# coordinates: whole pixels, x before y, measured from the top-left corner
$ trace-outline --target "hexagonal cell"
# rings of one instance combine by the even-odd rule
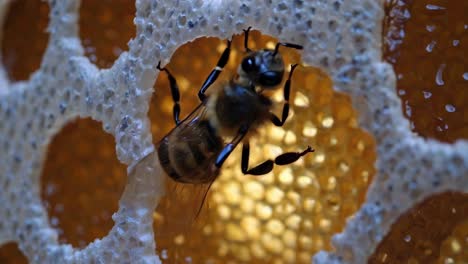
[[[69,243],[76,247],[83,247],[97,238],[101,238],[107,234],[114,224],[111,218],[112,214],[118,210],[118,201],[125,185],[126,179],[126,167],[116,159],[114,138],[102,130],[101,124],[90,119],[80,119],[66,125],[54,138],[50,144],[41,179],[41,195],[48,212],[50,224],[58,230],[60,243]]]
[[[468,257],[459,262],[444,262],[446,258],[455,257],[463,257],[462,253],[457,247],[457,241],[460,247],[467,247],[466,234],[468,234],[467,224],[468,216],[468,194],[448,192],[434,195],[414,206],[399,218],[393,225],[390,231],[381,242],[373,254],[369,259],[369,263],[431,263],[439,258],[443,260],[436,263],[463,263],[468,261]],[[465,234],[464,239],[461,234]],[[461,236],[461,240],[456,239]]]
[[[331,79],[317,68],[300,66],[295,70],[292,80],[290,104],[291,108],[288,120],[282,128],[269,124],[261,128],[251,140],[251,167],[286,151],[299,151],[309,145],[315,148],[315,152],[288,166],[276,166],[272,172],[262,176],[243,175],[240,168],[241,152],[239,146],[226,161],[221,174],[211,187],[200,215],[195,220],[192,213],[197,213],[207,186],[197,188],[169,181],[167,196],[161,201],[155,214],[155,233],[158,253],[167,264],[188,259],[196,263],[206,260],[222,263],[230,260],[253,263],[270,263],[274,260],[299,263],[310,263],[312,255],[319,250],[330,249],[330,237],[343,228],[346,218],[356,211],[364,199],[365,193],[374,173],[375,145],[373,138],[357,126],[356,115],[348,96],[333,91]],[[166,66],[177,79],[181,96],[181,118],[185,117],[200,103],[197,96],[199,88],[215,65],[226,45],[226,41],[213,38],[200,38],[179,48]],[[152,123],[153,138],[155,144],[174,127],[172,112],[173,103],[166,73],[161,73],[158,77],[149,113]],[[230,60],[215,85],[221,84],[235,75],[236,69],[244,55],[243,36],[237,35],[233,40]],[[266,47],[272,48],[278,42],[274,38],[262,35],[257,31],[251,31],[249,48],[256,50]],[[286,76],[292,63],[301,63],[299,54],[294,49],[280,48],[285,60]],[[280,116],[284,90],[280,84],[278,91],[272,94],[272,99],[279,103],[274,112]]]
[[[466,11],[468,7],[468,2],[448,1],[418,1],[405,0],[401,1],[387,1],[387,15],[384,21],[384,58],[393,65],[397,78],[397,88],[398,94],[402,100],[402,106],[404,114],[410,120],[413,130],[424,137],[435,138],[442,141],[449,142],[468,138],[468,94],[466,90],[468,83],[468,61],[466,57],[467,34]]]
[[[12,80],[24,80],[28,79],[30,75],[39,68],[48,40],[48,34],[46,30],[48,23],[48,17],[49,9],[48,4],[44,1],[15,0],[10,3],[3,27],[3,33],[1,46],[2,50],[2,62],[5,67],[9,77]]]
[[[11,243],[3,244],[5,245],[0,245],[0,263],[5,264],[27,264],[28,260],[27,259],[19,249],[17,243],[9,242]]]
[[[120,1],[110,0],[95,1],[93,0],[82,0],[80,11],[80,37],[85,50],[85,55],[100,68],[107,68],[111,66],[119,55],[128,48],[127,44],[130,39],[135,36],[135,27],[133,23],[135,12],[135,5],[134,1],[118,0]]]

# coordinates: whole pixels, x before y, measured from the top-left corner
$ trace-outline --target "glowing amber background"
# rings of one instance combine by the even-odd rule
[[[179,191],[162,203],[155,215],[155,226],[170,227],[157,236],[159,249],[169,248],[160,255],[172,261],[175,254],[191,256],[193,260],[208,258],[215,260],[258,261],[270,262],[275,259],[296,262],[309,262],[311,255],[319,249],[330,249],[329,237],[342,229],[345,219],[358,208],[373,174],[374,144],[371,137],[356,127],[355,114],[350,107],[349,98],[330,89],[331,81],[318,70],[301,68],[293,78],[293,96],[294,114],[284,130],[264,129],[256,142],[259,146],[252,155],[254,165],[264,156],[270,157],[281,149],[295,150],[311,143],[318,151],[297,165],[282,169],[264,177],[253,179],[239,175],[238,153],[231,158],[218,182],[211,190],[206,207],[192,228],[185,222],[166,221],[181,211],[171,204],[180,197],[181,187],[170,187]],[[460,138],[467,138],[468,110],[465,72],[468,67],[463,51],[467,40],[467,1],[409,1],[389,1],[389,7],[407,8],[411,16],[395,23],[405,32],[401,45],[386,45],[385,59],[391,61],[400,77],[397,88],[402,99],[404,111],[420,135],[450,142]],[[114,140],[102,131],[100,124],[86,119],[65,127],[51,143],[42,178],[42,196],[48,208],[51,222],[59,229],[60,240],[69,242],[78,247],[106,234],[113,224],[109,213],[115,211],[125,180],[125,169],[116,161]],[[467,247],[467,195],[447,193],[434,196],[402,215],[370,259],[370,263],[397,263],[401,260],[411,263],[456,263],[467,262],[468,258],[462,249]],[[80,15],[80,34],[87,56],[100,67],[109,67],[134,34],[133,17],[135,10],[133,1],[103,1],[83,0]],[[12,80],[24,80],[38,67],[46,44],[47,4],[34,0],[15,0],[5,23],[2,45],[3,61]],[[216,61],[225,42],[214,39],[201,39],[179,48],[168,66],[177,76],[182,92],[182,117],[197,103],[193,89],[197,89]],[[156,84],[158,91],[152,100],[151,116],[155,142],[172,127],[171,103],[165,76],[161,75]],[[19,263],[25,259],[15,248],[14,243],[0,246],[0,263]],[[90,164],[84,161],[95,146],[104,154],[100,156],[107,162]],[[84,221],[83,215],[77,216],[77,203],[69,193],[71,189],[85,196],[78,204],[85,218],[98,217],[99,221]],[[272,39],[255,33],[252,37],[252,45],[263,46]],[[423,232],[412,224],[414,219],[425,219],[428,228]],[[233,67],[242,54],[233,55],[229,67]],[[297,62],[298,56],[292,53],[287,55],[289,62]],[[54,185],[54,196],[47,195],[47,187]],[[58,214],[52,209],[63,204],[63,210]],[[260,232],[255,233],[255,228],[246,235],[245,230],[257,226]],[[352,161],[358,157],[365,160],[359,165]],[[198,190],[193,208],[200,199]],[[235,46],[242,52],[238,38]],[[71,148],[70,142],[80,142]],[[82,224],[81,233],[75,228]],[[456,213],[446,211],[454,207]],[[452,221],[444,221],[448,214]],[[183,232],[184,236],[170,236]],[[185,216],[194,212],[182,212]]]

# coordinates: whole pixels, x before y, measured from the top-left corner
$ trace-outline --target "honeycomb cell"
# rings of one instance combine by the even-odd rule
[[[0,246],[0,263],[5,264],[27,264],[28,260],[27,259],[19,249],[17,244],[11,242]]]
[[[113,137],[102,130],[101,124],[90,119],[80,119],[65,126],[54,138],[50,144],[41,179],[41,195],[48,212],[50,224],[58,230],[60,243],[69,243],[76,247],[83,247],[95,239],[105,236],[114,224],[111,218],[112,214],[118,210],[118,202],[126,181],[126,173],[125,166],[116,159],[114,141]]]
[[[387,15],[384,21],[384,58],[393,65],[397,79],[397,90],[402,102],[403,113],[410,120],[412,129],[422,136],[433,138],[447,142],[453,142],[458,139],[468,139],[468,93],[466,87],[468,87],[468,61],[466,57],[467,41],[467,19],[468,1],[437,1],[427,0],[419,1],[403,0],[395,1],[389,0],[386,7]]]
[[[264,126],[251,140],[250,164],[254,165],[287,151],[297,151],[311,144],[317,151],[289,166],[276,166],[272,173],[256,177],[242,174],[240,168],[240,151],[234,151],[223,166],[221,174],[211,187],[202,212],[189,229],[180,229],[182,219],[194,219],[190,215],[193,209],[183,212],[163,206],[169,204],[174,208],[199,208],[200,195],[196,192],[193,199],[182,198],[193,202],[182,204],[176,193],[170,192],[157,209],[157,215],[175,222],[172,226],[156,221],[154,228],[159,252],[167,252],[169,257],[163,261],[169,263],[189,257],[196,263],[210,259],[217,263],[224,263],[228,261],[254,263],[285,263],[290,262],[309,263],[313,254],[318,250],[330,248],[330,236],[343,228],[346,218],[354,212],[363,201],[365,192],[374,172],[375,146],[371,136],[356,127],[356,115],[347,96],[332,91],[330,78],[317,69],[301,66],[294,72],[291,97],[291,113],[284,127]],[[215,65],[226,45],[225,41],[212,38],[200,38],[181,47],[176,51],[167,67],[179,82],[181,96],[181,117],[185,116],[200,103],[196,92]],[[156,92],[153,96],[149,114],[152,121],[154,144],[173,128],[172,109],[173,104],[166,74],[160,74],[155,85]],[[215,85],[219,85],[233,76],[244,54],[243,36],[234,36],[230,60]],[[253,49],[274,46],[277,40],[252,31],[249,40],[249,47]],[[302,62],[298,53],[286,48],[281,51],[284,56],[287,74],[290,64]],[[177,246],[168,239],[177,230],[190,233],[183,247]],[[354,181],[363,171],[355,167],[365,167],[369,177],[366,182]],[[280,106],[283,99],[282,88],[271,96]],[[340,173],[332,173],[337,167],[341,168]],[[336,145],[346,145],[346,148],[337,148]],[[210,227],[210,232],[204,232],[206,226]],[[340,191],[353,188],[353,192]],[[279,106],[274,112],[282,111]]]
[[[393,225],[391,230],[381,242],[374,253],[369,259],[369,263],[406,263],[411,261],[415,263],[440,263],[435,260],[449,258],[460,259],[461,263],[468,261],[465,254],[458,249],[467,244],[467,234],[466,224],[468,220],[468,194],[445,192],[447,193],[437,194],[432,196],[412,208],[400,217]]]
[[[135,36],[135,27],[133,23],[135,12],[135,7],[134,2],[125,0],[104,0],[100,1],[88,0],[82,0],[80,12],[80,38],[85,51],[85,55],[100,68],[106,68],[111,67],[115,60],[123,51],[127,50],[127,44],[129,40]]]
[[[48,4],[44,1],[19,0],[15,0],[10,3],[7,15],[4,22],[3,29],[3,34],[1,46],[2,50],[2,62],[10,79],[16,81],[28,79],[31,74],[39,68],[48,40],[48,34],[46,30],[48,19],[49,9]]]

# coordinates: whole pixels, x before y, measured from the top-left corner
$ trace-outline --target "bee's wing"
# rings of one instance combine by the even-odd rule
[[[183,257],[177,255],[183,254],[181,249],[192,246],[198,238],[192,234],[196,233],[200,234],[203,227],[207,221],[208,213],[205,209],[207,206],[206,200],[208,192],[212,183],[204,184],[185,184],[177,182],[167,176],[166,185],[166,195],[160,201],[156,210],[154,224],[155,230],[155,237],[157,246],[157,250],[160,256],[165,250],[169,255],[169,259]]]
[[[187,224],[191,225],[198,220],[203,208],[206,204],[206,200],[208,192],[211,186],[211,183],[201,184],[190,184],[177,182],[168,177],[166,181],[166,194],[161,201],[156,211],[163,216],[167,216],[167,218],[172,218],[176,217],[175,221],[182,220],[180,224]],[[174,222],[173,218],[170,222]]]
[[[192,129],[198,125],[200,121],[204,120],[204,116],[206,115],[207,109],[205,105],[201,103],[184,119],[166,135],[166,137],[173,136],[178,139],[187,141],[192,140],[197,140],[197,135],[193,133],[198,130],[194,130]]]
[[[212,183],[202,184],[191,184],[176,182],[171,177],[166,177],[166,194],[160,201],[156,210],[155,217],[155,235],[158,253],[165,249],[173,249],[179,246],[184,247],[192,238],[191,234],[197,228],[201,227],[205,221],[206,213],[203,209],[206,205],[206,200],[208,192]],[[173,129],[170,133],[177,133],[176,138],[188,141],[193,140],[198,143],[194,127],[203,119],[207,109],[204,104],[200,104],[197,108],[178,124],[177,129]],[[176,245],[175,239],[182,237],[185,239],[184,245]]]
[[[203,119],[206,114],[207,110],[206,106],[202,103],[201,103],[184,119],[181,121],[177,127],[184,126],[182,127],[187,127],[191,126],[196,123],[197,123]]]

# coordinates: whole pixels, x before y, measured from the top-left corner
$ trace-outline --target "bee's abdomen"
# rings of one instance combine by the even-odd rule
[[[171,162],[169,158],[168,141],[169,141],[167,136],[159,143],[158,150],[158,154],[161,165],[167,174],[172,178],[177,181],[178,178],[180,178],[179,174],[174,170],[171,164]]]
[[[169,135],[164,138],[160,143],[158,147],[158,152],[161,164],[168,175],[176,181],[188,183],[205,183],[211,181],[217,172],[213,171],[214,160],[223,146],[221,139],[210,131],[208,122],[202,122],[195,127],[188,130],[178,131],[177,128]]]

